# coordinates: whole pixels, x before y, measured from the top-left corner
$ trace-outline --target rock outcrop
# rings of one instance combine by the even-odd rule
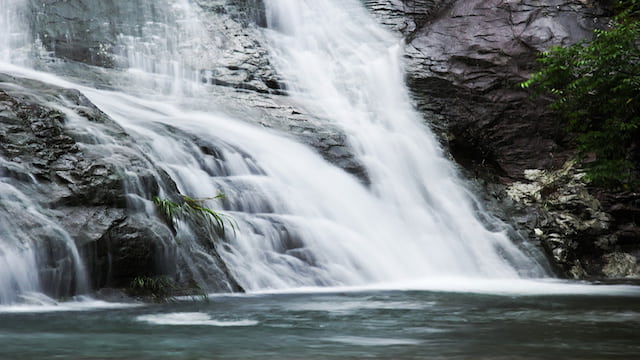
[[[570,161],[562,168],[554,171],[535,169],[525,171],[526,182],[515,182],[509,185],[506,191],[510,200],[514,201],[516,212],[535,214],[535,216],[524,217],[521,226],[529,229],[536,239],[540,241],[545,251],[557,268],[558,272],[571,278],[580,279],[618,278],[637,277],[639,268],[635,265],[638,254],[638,238],[640,232],[632,213],[638,209],[628,204],[638,204],[640,194],[608,194],[615,197],[615,205],[602,193],[589,188],[585,180],[585,173],[578,169],[574,161]],[[625,209],[626,216],[616,213],[616,209]]]
[[[590,37],[593,29],[606,27],[609,13],[604,2],[584,0],[567,1],[561,0],[527,1],[503,0],[480,1],[430,0],[367,0],[366,4],[386,24],[402,34],[406,41],[407,81],[418,107],[452,155],[474,177],[481,178],[493,195],[501,199],[508,210],[500,210],[504,218],[529,233],[532,240],[540,242],[561,275],[573,278],[608,278],[640,276],[634,261],[640,254],[640,240],[637,192],[614,193],[592,188],[585,183],[583,174],[573,166],[574,147],[571,134],[565,132],[560,121],[547,110],[545,99],[532,100],[529,93],[516,86],[534,72],[536,54],[553,46],[565,46]]]
[[[173,181],[148,158],[132,137],[76,90],[61,88],[31,80],[0,74],[0,179],[30,199],[22,205],[31,207],[41,220],[23,224],[19,227],[39,251],[40,278],[48,293],[61,297],[73,295],[80,288],[77,267],[81,266],[73,256],[76,246],[92,281],[91,288],[126,287],[137,277],[168,277],[178,288],[188,292],[203,289],[214,291],[236,291],[241,289],[227,270],[213,245],[214,239],[201,224],[194,224],[193,244],[183,246],[184,240],[158,216],[145,210],[153,197],[159,194],[161,189],[172,198],[181,197]],[[3,217],[29,220],[23,213],[2,213]],[[205,260],[197,255],[204,252],[211,254]],[[207,268],[206,273],[198,271],[198,267]],[[44,232],[44,224],[51,224]]]

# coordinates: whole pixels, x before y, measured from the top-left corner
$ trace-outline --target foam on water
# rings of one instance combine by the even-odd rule
[[[287,306],[287,310],[292,311],[324,311],[334,313],[349,314],[362,309],[392,309],[396,310],[400,309],[405,310],[416,310],[428,308],[433,305],[433,303],[425,302],[420,302],[382,301],[378,301],[367,299],[362,301],[321,301],[298,303],[294,303]]]
[[[279,290],[250,292],[248,295],[326,293],[355,292],[384,291],[417,291],[480,294],[503,296],[546,296],[569,295],[596,296],[627,296],[640,297],[640,287],[633,285],[614,285],[594,284],[587,282],[582,282],[548,279],[470,279],[466,277],[442,277],[438,278],[384,283],[379,283],[360,286],[314,287],[303,287]]]
[[[334,337],[326,338],[325,340],[333,342],[343,343],[351,345],[362,346],[385,346],[412,345],[416,345],[422,343],[423,341],[415,339],[393,338],[379,338],[371,337],[349,336],[342,336],[338,337]]]
[[[177,312],[175,313],[142,315],[135,318],[139,321],[155,325],[166,325],[189,326],[196,326],[200,325],[205,326],[230,327],[239,327],[254,326],[258,324],[258,321],[252,320],[234,320],[230,321],[224,320],[213,320],[209,314],[200,312]]]
[[[76,312],[83,311],[106,310],[121,309],[141,306],[141,304],[131,303],[123,303],[103,301],[84,296],[78,296],[68,301],[57,301],[40,293],[23,293],[17,302],[9,305],[0,305],[0,314],[5,313],[36,313],[59,312]]]

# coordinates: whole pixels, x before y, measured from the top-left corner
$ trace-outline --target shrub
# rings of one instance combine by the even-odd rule
[[[632,155],[632,150],[640,138],[640,4],[638,0],[618,3],[623,10],[613,18],[612,27],[607,30],[595,30],[593,39],[589,42],[583,41],[568,47],[555,47],[539,55],[538,61],[542,65],[541,70],[520,85],[525,88],[532,87],[540,94],[544,93],[552,98],[551,108],[557,111],[566,122],[568,130],[576,133],[579,153],[586,161],[588,178],[598,185],[615,186],[627,186],[634,181],[634,174],[637,164]]]

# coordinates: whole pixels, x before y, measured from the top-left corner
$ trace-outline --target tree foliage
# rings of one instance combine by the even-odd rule
[[[525,88],[531,87],[550,96],[553,100],[551,107],[558,112],[566,121],[568,130],[576,133],[580,153],[586,160],[589,179],[600,185],[620,185],[629,184],[633,179],[634,170],[638,165],[631,156],[633,146],[637,146],[640,141],[640,0],[617,3],[623,10],[613,18],[611,28],[606,30],[595,30],[592,41],[582,41],[569,47],[555,47],[546,52],[540,54],[538,60],[542,66],[540,71],[532,75],[530,79],[520,85]]]

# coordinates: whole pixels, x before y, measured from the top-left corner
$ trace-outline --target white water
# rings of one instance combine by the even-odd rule
[[[0,314],[7,313],[24,313],[47,312],[71,312],[104,309],[120,309],[140,306],[141,304],[108,302],[96,300],[85,296],[78,296],[73,298],[72,301],[60,302],[55,300],[40,293],[30,292],[26,292],[20,295],[19,304],[14,303],[7,305],[0,304]]]
[[[417,290],[435,292],[469,294],[479,294],[509,296],[559,296],[563,295],[604,296],[640,296],[640,289],[633,285],[595,285],[591,283],[562,280],[549,278],[545,279],[518,278],[508,279],[474,278],[441,276],[423,279],[372,284],[360,286],[314,287],[301,287],[293,289],[256,291],[249,293],[250,296],[260,296],[276,294],[358,293],[363,292],[389,291],[413,291]],[[209,297],[222,296],[248,296],[244,294],[231,295],[218,294],[210,294]],[[397,308],[404,308],[400,304]]]
[[[426,127],[421,117],[413,108],[403,81],[401,40],[384,30],[370,18],[359,0],[266,0],[274,56],[280,72],[285,75],[294,96],[339,125],[350,135],[349,140],[371,177],[373,195],[382,202],[390,224],[376,233],[382,235],[380,242],[395,241],[403,253],[391,267],[398,269],[397,278],[420,277],[447,274],[474,276],[505,277],[515,276],[516,270],[504,258],[513,259],[520,267],[528,261],[503,233],[489,231],[478,219],[481,211],[475,199],[461,183],[452,165],[444,158],[436,140]],[[402,267],[412,269],[402,273]]]
[[[38,269],[38,262],[56,261],[58,263],[48,270],[46,277],[52,287],[61,289],[74,287],[80,292],[88,290],[85,271],[74,242],[62,228],[43,213],[42,209],[24,194],[6,182],[11,180],[3,177],[2,168],[0,171],[0,304],[13,302],[22,294],[41,290],[43,286]],[[57,255],[57,258],[50,258],[46,255],[38,255],[48,253],[41,248],[62,246],[68,256]],[[70,277],[67,272],[73,272]]]
[[[182,312],[180,313],[169,313],[142,315],[137,317],[138,321],[146,322],[150,324],[159,325],[165,325],[188,326],[192,325],[224,327],[239,327],[254,326],[258,324],[258,321],[252,320],[218,320],[212,319],[210,315],[202,312]]]
[[[25,25],[23,20],[26,12],[26,2],[23,0],[0,0],[0,61],[21,64],[27,63],[31,47],[31,39]]]
[[[206,96],[206,89],[188,81],[184,65],[196,63],[189,51],[180,51],[174,43],[202,30],[198,27],[167,26],[175,32],[163,48],[140,39],[125,38],[131,79],[158,79],[135,87],[128,82],[121,92],[102,91],[64,81],[51,75],[4,64],[0,70],[61,86],[77,88],[128,131],[154,163],[169,173],[183,194],[204,198],[225,192],[225,209],[238,223],[238,233],[217,249],[240,284],[249,291],[325,286],[350,286],[380,283],[389,285],[454,277],[470,284],[480,279],[516,279],[522,276],[544,276],[544,271],[512,243],[499,222],[492,222],[490,231],[478,218],[491,220],[461,183],[453,166],[444,158],[435,138],[412,107],[403,84],[400,41],[372,21],[359,1],[307,0],[267,0],[273,58],[297,102],[344,129],[359,160],[365,165],[373,184],[368,189],[350,175],[323,160],[311,148],[219,112],[195,112],[174,100],[177,94],[193,94],[184,87],[197,88],[198,96]],[[210,158],[188,139],[157,124],[173,126],[214,145],[225,160]],[[39,290],[36,280],[24,280],[12,274],[7,281],[0,277],[0,290],[11,293]],[[33,270],[36,265],[28,251],[20,257],[5,249],[5,260]],[[4,61],[13,59],[11,42],[0,35]],[[185,15],[199,16],[188,1],[176,1]],[[220,210],[222,205],[212,202],[206,206]],[[155,216],[152,206],[146,206],[150,216]],[[174,97],[157,99],[168,92]],[[195,250],[206,258],[204,248]],[[4,18],[2,26],[13,26]],[[147,93],[146,98],[134,94]]]
[[[145,1],[136,1],[138,26],[135,34],[119,34],[116,48],[121,49],[116,55],[120,66],[128,67],[128,75],[123,86],[143,87],[152,89],[177,96],[197,90],[197,84],[199,77],[199,66],[204,66],[203,61],[215,57],[216,50],[204,26],[200,21],[201,15],[198,7],[192,5],[190,0],[157,0],[153,2]],[[129,5],[125,4],[123,9]]]

